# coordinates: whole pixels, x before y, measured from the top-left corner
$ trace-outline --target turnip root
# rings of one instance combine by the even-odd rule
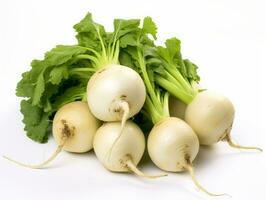
[[[161,176],[153,176],[147,175],[142,172],[136,167],[143,155],[145,148],[145,140],[144,135],[139,127],[134,123],[129,120],[125,123],[125,126],[120,137],[120,122],[109,122],[102,125],[96,132],[93,144],[94,150],[97,157],[104,167],[109,170],[115,172],[132,172],[139,176],[150,178],[155,178]],[[118,136],[120,138],[117,140]]]
[[[225,97],[219,94],[209,91],[203,91],[198,94],[188,106],[186,110],[185,117],[186,122],[190,125],[199,137],[200,144],[207,145],[211,145],[222,140],[228,141],[229,146],[242,149],[253,149],[261,151],[263,150],[257,147],[252,147],[237,145],[232,142],[230,133],[233,125],[234,117],[235,112],[234,107],[231,101]]]
[[[192,128],[182,120],[173,117],[163,119],[156,124],[151,131],[148,138],[148,152],[152,160],[160,169],[171,172],[181,172],[187,170],[190,174],[195,184],[199,189],[212,196],[217,196],[222,194],[216,194],[209,192],[201,186],[195,177],[194,170],[192,163],[198,153],[199,149],[199,142],[197,137]]]
[[[56,150],[47,160],[42,163],[34,165],[30,165],[21,163],[6,157],[9,160],[25,167],[34,168],[41,168],[49,163],[63,150],[70,152],[81,153],[89,151],[93,148],[93,139],[95,134],[97,130],[100,125],[100,123],[91,113],[88,106],[85,102],[78,101],[76,102],[68,103],[59,109],[56,114],[53,120],[53,135],[58,146]]]

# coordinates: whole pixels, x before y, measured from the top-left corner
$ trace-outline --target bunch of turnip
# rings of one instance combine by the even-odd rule
[[[146,95],[145,85],[139,74],[134,70],[126,66],[120,65],[118,60],[120,47],[118,38],[131,31],[124,32],[130,21],[122,20],[115,20],[114,25],[114,32],[106,38],[107,36],[102,26],[92,21],[89,13],[82,22],[74,26],[78,33],[77,38],[86,31],[93,32],[97,38],[100,49],[97,51],[89,47],[83,47],[90,53],[87,55],[82,55],[76,58],[91,61],[91,66],[84,68],[76,68],[75,71],[93,71],[94,73],[90,78],[87,84],[85,100],[88,103],[76,101],[65,105],[58,110],[53,119],[53,134],[58,146],[54,154],[44,162],[36,165],[30,165],[22,163],[6,157],[7,159],[25,167],[36,168],[42,168],[56,157],[63,149],[70,152],[82,153],[91,150],[93,146],[96,155],[105,167],[112,171],[132,171],[137,175],[152,178],[160,177],[165,175],[153,176],[147,175],[142,172],[136,167],[143,155],[145,148],[145,142],[144,135],[140,128],[132,122],[126,122],[127,119],[132,117],[139,112],[144,104]],[[89,22],[91,26],[90,30],[85,30]],[[99,129],[100,121],[105,122]]]
[[[175,38],[170,39],[166,41],[166,47],[156,46],[147,34],[151,34],[155,38],[156,27],[154,23],[154,30],[150,32],[146,32],[145,22],[146,18],[141,28],[134,34],[130,33],[130,37],[135,39],[135,43],[125,43],[122,48],[121,62],[133,66],[140,74],[146,85],[147,95],[145,104],[142,110],[143,115],[151,121],[154,125],[149,134],[147,142],[147,146],[150,157],[154,164],[163,170],[173,172],[188,171],[197,187],[206,193],[213,196],[222,195],[210,192],[200,185],[195,177],[193,165],[192,163],[198,153],[200,145],[211,145],[221,140],[226,140],[229,145],[236,148],[262,150],[257,147],[249,147],[237,145],[232,142],[230,132],[232,127],[234,116],[234,108],[231,102],[223,96],[207,90],[200,90],[198,85],[199,79],[197,72],[197,66],[192,63],[188,60],[183,60],[180,51],[180,41]],[[168,108],[177,109],[170,112]],[[180,118],[174,117],[169,116],[177,116]]]
[[[210,195],[221,195],[210,192],[201,185],[195,176],[193,162],[199,151],[200,145],[212,145],[222,140],[227,141],[229,145],[236,148],[262,150],[257,147],[248,147],[235,144],[230,137],[234,119],[234,106],[228,98],[214,92],[199,88],[198,84],[200,79],[197,73],[197,66],[188,60],[183,59],[180,50],[180,41],[175,38],[168,39],[165,43],[165,47],[155,45],[157,27],[149,16],[145,18],[141,27],[138,19],[126,20],[118,19],[114,20],[114,32],[106,32],[103,26],[93,21],[89,13],[83,20],[74,26],[77,33],[78,44],[70,46],[60,45],[45,54],[44,61],[34,60],[30,71],[24,73],[22,78],[17,87],[17,96],[29,98],[21,102],[21,111],[24,116],[25,129],[29,138],[42,143],[48,139],[49,125],[52,125],[52,132],[57,145],[55,152],[46,161],[35,165],[25,164],[6,157],[9,160],[25,167],[34,168],[41,168],[48,164],[63,150],[68,152],[83,153],[94,149],[96,156],[106,169],[115,172],[131,172],[139,176],[150,178],[165,176],[166,174],[152,176],[144,173],[137,167],[144,153],[146,144],[144,133],[147,134],[147,151],[153,163],[162,170],[170,172],[188,171],[195,184],[200,190]]]

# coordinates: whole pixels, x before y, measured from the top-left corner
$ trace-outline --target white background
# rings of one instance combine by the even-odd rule
[[[230,98],[233,102],[237,111],[232,136],[239,143],[262,146],[266,151],[265,105],[266,99],[265,91],[266,81],[265,59],[266,45],[265,13],[266,8],[262,0],[188,0],[184,1],[174,0],[153,1],[135,0],[126,1],[110,0],[77,0],[73,1],[53,0],[38,1],[34,0],[0,0],[0,7],[0,141],[0,155],[8,155],[18,160],[30,163],[36,163],[48,157],[55,147],[55,143],[52,139],[46,144],[41,145],[31,141],[25,136],[19,110],[19,100],[15,95],[16,84],[20,77],[21,73],[29,69],[29,64],[33,58],[42,58],[44,52],[58,44],[75,44],[74,32],[72,26],[84,17],[87,11],[92,12],[95,20],[104,24],[111,31],[113,18],[140,18],[149,15],[157,22],[159,35],[161,42],[168,37],[176,36],[182,40],[183,55],[198,64],[203,86],[221,92]],[[129,174],[111,173],[105,170],[97,160],[92,152],[80,155],[63,152],[46,170],[33,170],[20,167],[0,158],[0,199],[40,199],[75,199],[79,200],[88,199],[161,199],[208,199],[209,197],[201,193],[196,189],[187,173],[176,174],[172,173],[168,177],[154,180],[145,180]],[[231,195],[233,199],[262,199],[265,194],[266,164],[265,153],[258,153],[248,152],[231,149],[223,142],[210,148],[202,148],[195,162],[197,178],[210,190],[216,192],[225,192]],[[139,166],[146,172],[155,173],[161,172],[146,157]],[[217,199],[230,199],[227,197],[217,197]]]

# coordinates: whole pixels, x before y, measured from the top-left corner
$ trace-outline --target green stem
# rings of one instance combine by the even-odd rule
[[[99,27],[95,25],[94,24],[98,37],[99,38],[102,49],[102,55],[105,59],[107,57],[106,50],[104,43],[99,31]]]
[[[70,73],[81,72],[95,72],[95,69],[93,68],[73,68],[69,70]]]
[[[155,124],[162,119],[162,114],[158,112],[158,110],[154,105],[152,101],[148,95],[147,95],[144,107],[146,108],[149,114],[149,116],[154,124]]]
[[[83,54],[84,55],[79,55],[75,57],[75,61],[76,61],[80,60],[85,59],[91,60],[95,65],[95,66],[99,66],[99,64],[100,64],[98,59],[95,57],[91,55],[87,55]]]
[[[177,80],[184,89],[186,91],[192,94],[194,94],[194,91],[189,83],[189,81],[188,83],[177,69],[174,69],[175,66],[171,66],[173,67],[166,67],[167,71]]]
[[[184,103],[189,104],[194,98],[194,96],[185,92],[182,90],[179,89],[181,88],[176,87],[176,85],[168,80],[158,75],[158,76],[155,77],[156,82],[163,88],[169,92],[171,94],[177,98],[183,101]]]
[[[116,54],[117,50],[119,53],[119,46],[120,48],[119,44],[119,40],[118,42],[117,40],[117,35],[120,29],[121,21],[119,21],[119,24],[117,29],[115,33],[113,43],[111,49],[111,55],[116,55],[117,53]],[[117,45],[117,41],[118,43]],[[118,49],[117,48],[118,45]],[[118,61],[118,58],[117,59]]]
[[[145,62],[143,57],[140,52],[139,50],[137,53],[138,55],[138,59],[140,67],[142,72],[143,78],[144,81],[147,89],[147,93],[150,95],[151,99],[154,104],[156,108],[157,109],[158,109],[162,106],[161,105],[157,97],[153,87],[150,81],[148,74],[147,74]]]
[[[182,84],[181,86],[177,79],[174,78],[170,73],[166,71],[165,74],[166,72],[167,80],[168,80],[174,84],[175,84],[175,86],[181,90],[185,90],[182,86]]]
[[[119,64],[119,54],[120,48],[119,39],[116,43],[116,45],[115,50],[113,55],[112,53],[113,57],[112,55],[112,61],[111,62],[115,64]]]
[[[90,51],[95,54],[96,57],[100,58],[101,57],[99,53],[93,49],[88,47],[78,46],[77,47],[83,48],[89,51]]]
[[[170,116],[169,107],[169,94],[170,93],[166,92],[163,99],[163,104],[164,112],[164,116],[169,117]]]

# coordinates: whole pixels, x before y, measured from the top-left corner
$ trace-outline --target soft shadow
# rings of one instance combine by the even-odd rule
[[[209,165],[215,161],[215,158],[217,158],[217,153],[218,155],[217,149],[213,146],[200,146],[200,148],[199,152],[194,161],[193,164],[195,166],[199,169],[200,169],[208,164]]]
[[[199,169],[200,169],[206,166],[206,165],[210,165],[215,162],[219,159],[228,157],[228,158],[232,157],[243,156],[250,156],[255,154],[256,156],[258,153],[262,153],[263,154],[265,152],[261,152],[250,150],[246,150],[236,149],[229,146],[225,143],[223,144],[218,144],[210,146],[200,146],[200,150],[193,163],[196,168]]]

